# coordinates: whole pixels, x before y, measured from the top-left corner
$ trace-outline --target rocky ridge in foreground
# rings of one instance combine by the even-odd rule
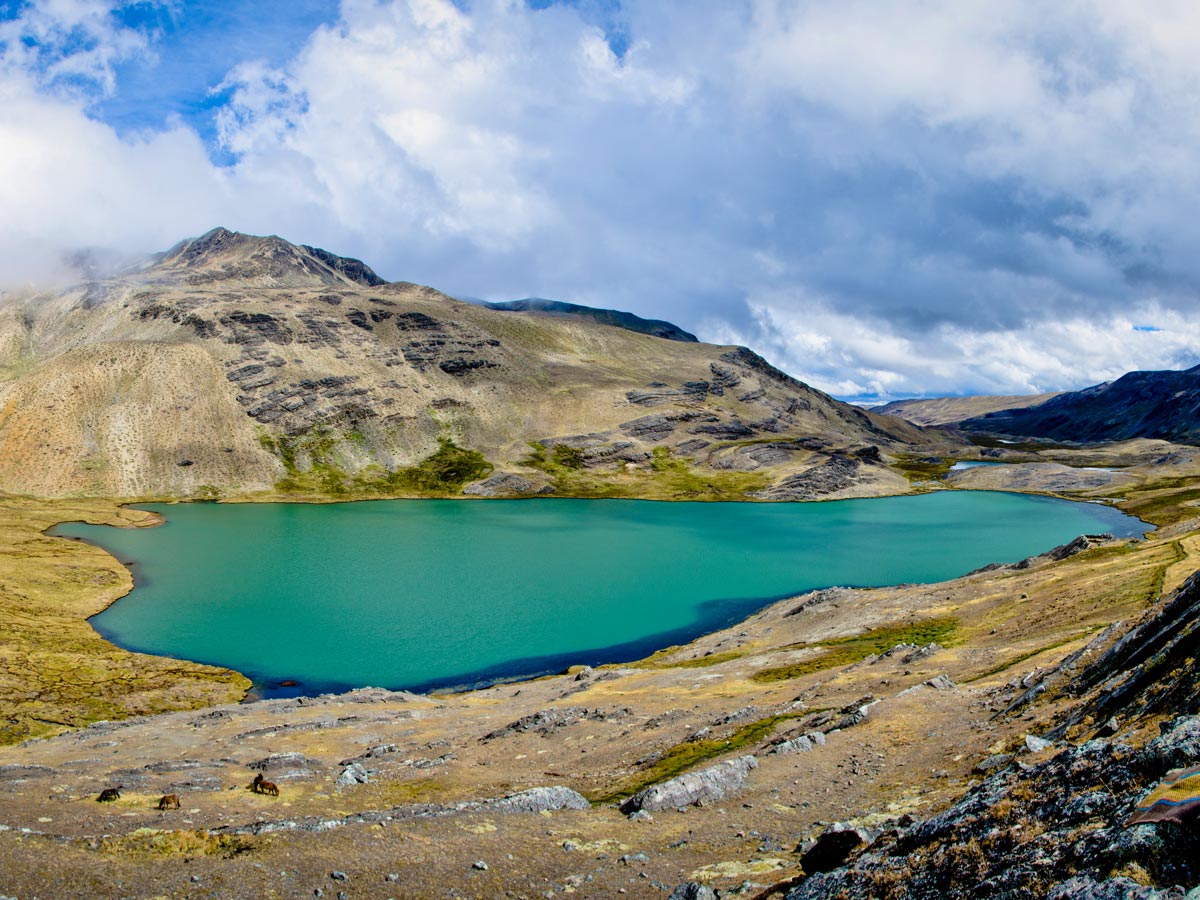
[[[858,858],[848,866],[814,873],[786,895],[787,900],[965,897],[1016,898],[1031,897],[1148,900],[1200,896],[1200,834],[1194,821],[1127,824],[1136,804],[1172,770],[1200,765],[1200,577],[1198,573],[1132,628],[1110,643],[1102,653],[1074,654],[1035,680],[998,715],[1019,714],[1046,692],[1079,699],[1042,738],[1027,738],[1028,760],[1009,755],[984,760],[976,770],[987,776],[958,803],[929,819],[874,833],[858,832]],[[1138,738],[1156,722],[1162,734],[1145,743]]]

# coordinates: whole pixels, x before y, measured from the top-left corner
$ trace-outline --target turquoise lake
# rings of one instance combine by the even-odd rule
[[[133,569],[135,590],[90,621],[103,636],[128,649],[228,666],[248,675],[265,695],[309,694],[366,685],[421,690],[468,686],[560,670],[568,665],[628,661],[730,624],[774,600],[824,586],[870,586],[949,579],[992,562],[1013,562],[1091,532],[1140,535],[1150,527],[1109,507],[1025,495],[945,490],[925,495],[815,503],[705,503],[547,499],[506,501],[406,500],[329,504],[147,504],[167,519],[162,527],[135,530],[67,523],[52,532],[97,543]]]

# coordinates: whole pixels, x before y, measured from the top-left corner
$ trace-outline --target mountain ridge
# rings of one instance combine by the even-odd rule
[[[699,342],[696,336],[665,320],[643,318],[632,313],[540,298],[525,298],[520,300],[497,302],[481,301],[481,305],[494,310],[524,312],[536,312],[548,315],[574,316],[666,339],[695,343]]]
[[[747,349],[663,339],[581,318],[486,309],[409,282],[384,282],[363,262],[275,237],[243,235],[221,228],[179,243],[139,269],[0,306],[0,490],[38,495],[169,496],[355,496],[455,494],[493,469],[497,479],[482,493],[545,492],[587,496],[743,497],[772,489],[786,478],[871,445],[890,451],[946,446],[949,438],[848,406],[780,372]],[[905,492],[908,481],[868,453],[827,486],[833,497]]]
[[[1200,365],[1184,370],[1133,371],[1114,380],[1060,395],[1036,405],[992,412],[963,420],[958,424],[966,430],[1074,442],[1120,441],[1135,438],[1155,438],[1190,444],[1200,444]]]
[[[140,269],[141,274],[153,276],[159,273],[177,274],[184,283],[202,284],[237,278],[268,280],[278,286],[298,286],[309,283],[335,285],[344,283],[372,287],[388,283],[361,260],[339,256],[328,251],[308,245],[291,243],[276,235],[264,236],[248,235],[219,226],[198,237],[182,240],[165,252],[153,255],[151,264]]]

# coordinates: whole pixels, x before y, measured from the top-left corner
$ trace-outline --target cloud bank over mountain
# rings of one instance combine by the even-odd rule
[[[541,295],[669,319],[707,340],[750,343],[794,375],[842,396],[954,392],[1016,392],[1078,387],[1136,368],[1180,368],[1200,362],[1200,219],[1200,56],[1200,12],[1189,4],[916,2],[636,0],[529,4],[507,0],[346,0],[338,6],[304,3],[312,27],[259,47],[243,37],[254,21],[238,1],[225,22],[202,21],[193,5],[54,0],[0,11],[0,270],[8,285],[50,277],[67,251],[96,246],[127,253],[153,251],[218,224],[253,233],[271,233],[365,259],[383,275],[489,300]],[[202,34],[215,50],[198,84],[181,81],[171,61]]]

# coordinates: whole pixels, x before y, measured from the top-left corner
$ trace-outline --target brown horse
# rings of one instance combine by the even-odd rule
[[[169,794],[161,797],[158,802],[157,807],[159,811],[170,809],[180,809],[180,800],[178,794]]]
[[[98,802],[113,802],[121,798],[120,791],[124,785],[119,785],[114,788],[104,788],[96,798]]]
[[[256,793],[268,794],[274,796],[279,796],[279,790],[276,784],[265,780],[260,772],[254,779],[252,785],[252,791]]]

